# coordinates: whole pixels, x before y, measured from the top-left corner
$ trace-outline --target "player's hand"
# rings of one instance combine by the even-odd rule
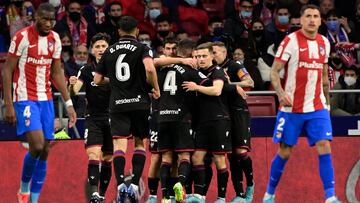
[[[181,58],[182,64],[191,66],[194,70],[195,69],[198,67],[197,64],[197,60],[193,58],[183,58],[182,60]]]
[[[77,120],[77,116],[73,106],[69,106],[68,108],[67,106],[67,111],[69,119],[69,128],[72,128],[75,124]]]
[[[183,82],[182,86],[184,90],[185,88],[186,92],[191,91],[197,91],[197,89],[198,85],[196,83],[188,81],[184,81],[186,82]]]
[[[244,99],[248,98],[247,97],[247,95],[244,89],[238,85],[236,85],[236,89],[238,94]]]
[[[154,99],[159,99],[160,97],[160,90],[158,90],[152,89],[152,95]]]
[[[71,85],[75,85],[75,84],[77,81],[77,77],[75,76],[71,76],[69,79],[69,84]]]
[[[292,101],[289,95],[285,93],[280,96],[279,97],[279,101],[281,105],[287,107],[291,107],[292,105]]]
[[[14,125],[16,124],[16,116],[14,108],[12,105],[6,105],[5,108],[6,113],[5,114],[5,119],[9,124]]]

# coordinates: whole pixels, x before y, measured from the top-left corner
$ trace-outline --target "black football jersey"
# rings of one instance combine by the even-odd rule
[[[148,85],[146,81],[146,71],[142,60],[147,57],[153,58],[153,53],[147,46],[140,43],[133,37],[127,36],[122,38],[116,43],[108,48],[104,53],[96,69],[97,72],[105,76],[109,77],[111,90],[110,103],[110,112],[122,112],[135,110],[148,109],[150,108],[150,99],[148,93]]]
[[[105,117],[109,117],[109,105],[110,91],[110,87],[109,85],[105,85],[99,86],[94,83],[93,80],[95,73],[95,64],[87,64],[80,69],[77,76],[79,80],[83,81],[83,86],[85,87],[87,103],[87,114],[88,114],[94,118],[98,117],[101,118]]]
[[[198,84],[203,84],[209,81],[207,77],[199,71],[192,68],[188,66],[180,64],[174,64],[170,66],[162,68],[159,72],[158,78],[161,91],[161,96],[159,100],[159,112],[158,122],[191,122],[191,108],[195,102],[195,92],[186,92],[182,87],[183,81],[190,81],[194,82]]]

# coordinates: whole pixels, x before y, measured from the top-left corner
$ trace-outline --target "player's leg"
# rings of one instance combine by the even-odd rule
[[[148,175],[148,186],[150,193],[150,195],[147,201],[147,203],[157,203],[157,192],[159,180],[159,172],[161,161],[161,157],[160,153],[151,153],[151,160]]]
[[[193,154],[191,158],[193,164],[192,169],[193,178],[194,182],[194,194],[193,198],[199,201],[199,200],[205,202],[205,197],[204,199],[205,193],[204,189],[205,185],[205,175],[204,158],[207,152],[205,151],[196,150]]]
[[[186,183],[191,171],[190,154],[190,152],[179,152],[178,155],[179,164],[178,169],[178,181],[173,187],[175,194],[175,201],[178,202],[182,202],[186,193],[184,190],[185,188]]]
[[[162,195],[162,200],[164,200],[169,201],[170,199],[169,190],[171,189],[169,188],[170,184],[169,183],[170,179],[172,164],[172,158],[173,154],[172,151],[164,151],[161,156],[162,158],[162,160],[160,168],[160,176]]]
[[[231,179],[233,184],[233,186],[236,196],[230,202],[230,203],[234,203],[244,201],[246,196],[245,195],[244,189],[243,186],[243,173],[242,166],[240,165],[236,155],[236,153],[234,150],[233,153],[228,155],[229,162],[230,166]]]
[[[205,183],[204,192],[206,195],[210,186],[213,175],[213,171],[212,167],[213,161],[213,155],[211,153],[207,153],[204,158],[205,175]]]
[[[102,121],[102,129],[103,141],[103,145],[101,149],[102,153],[102,159],[100,171],[99,188],[99,192],[100,196],[104,199],[109,184],[112,176],[112,168],[111,170],[113,158],[113,153],[114,149],[113,148],[113,144],[111,135],[109,122],[107,118],[106,120]]]
[[[88,162],[87,173],[88,177],[87,177],[89,185],[90,185],[90,192],[91,198],[90,196],[90,202],[91,202],[95,201],[91,199],[98,199],[99,197],[98,189],[100,176],[100,171],[99,169],[101,161],[101,154],[102,154],[101,150],[101,146],[97,145],[91,145],[86,148],[86,152],[88,156]]]
[[[317,151],[319,155],[319,171],[320,177],[322,181],[325,194],[326,203],[335,203],[340,202],[335,195],[335,184],[334,171],[332,162],[330,141],[332,140],[332,131],[330,118],[328,110],[324,109],[325,110],[316,111],[310,114],[309,115],[309,119],[305,128],[310,146],[316,145]]]

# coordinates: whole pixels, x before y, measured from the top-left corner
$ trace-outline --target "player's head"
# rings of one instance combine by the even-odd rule
[[[193,40],[189,39],[184,39],[178,42],[177,52],[178,56],[186,58],[191,58],[192,56],[193,50],[195,49],[196,45],[196,44]]]
[[[227,50],[225,44],[222,42],[215,42],[214,41],[212,49],[213,47],[214,60],[218,63],[216,64],[220,64],[224,62],[227,56]]]
[[[138,22],[136,19],[131,16],[122,16],[118,22],[118,27],[120,36],[130,35],[136,37],[137,37],[138,33],[139,33],[139,29],[137,28]]]
[[[111,39],[109,35],[105,33],[98,33],[92,37],[91,42],[91,51],[92,53],[95,57],[97,61],[99,61],[102,55],[108,47],[109,45],[110,39]]]
[[[305,5],[301,8],[300,15],[301,13],[300,22],[302,26],[302,30],[306,33],[313,34],[313,33],[317,33],[318,29],[321,24],[321,18],[320,11],[319,7],[315,5],[309,4],[310,5]]]
[[[197,48],[196,46],[196,57],[199,68],[206,69],[213,65],[213,59],[214,59],[212,43],[211,42],[207,42],[207,43],[200,44]]]
[[[35,22],[36,28],[38,32],[41,36],[47,36],[50,32],[53,27],[55,20],[55,9],[51,4],[47,3],[44,3],[40,4],[36,12],[35,19],[36,20]]]
[[[172,57],[176,56],[176,53],[177,43],[176,39],[172,38],[165,38],[165,39],[163,43],[163,54],[168,57]]]

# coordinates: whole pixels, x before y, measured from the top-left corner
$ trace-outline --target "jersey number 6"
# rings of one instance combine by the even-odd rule
[[[130,77],[130,68],[128,63],[127,62],[123,62],[123,60],[126,55],[127,54],[121,54],[118,58],[116,62],[116,77],[119,81],[123,82],[128,80]]]

